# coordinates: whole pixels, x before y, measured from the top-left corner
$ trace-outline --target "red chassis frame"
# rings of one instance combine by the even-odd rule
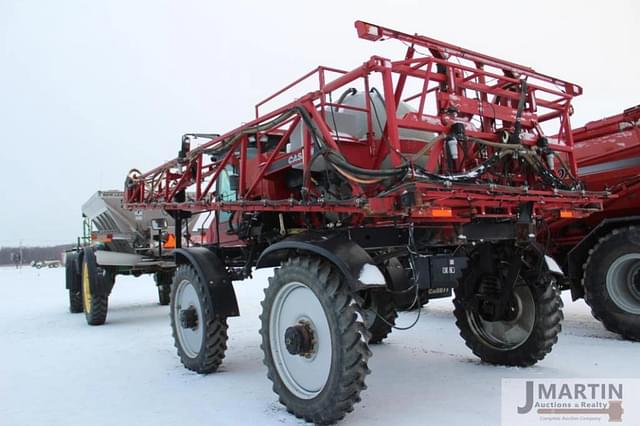
[[[125,205],[132,209],[148,208],[197,212],[214,210],[256,212],[265,211],[346,213],[360,218],[375,217],[378,223],[394,221],[464,223],[479,218],[516,219],[522,203],[533,203],[535,217],[559,216],[561,210],[572,209],[576,218],[602,208],[602,195],[568,188],[552,187],[519,159],[541,152],[540,141],[544,136],[542,126],[554,125],[543,149],[555,155],[562,169],[553,179],[566,181],[577,173],[570,119],[572,97],[583,93],[577,85],[538,73],[532,69],[418,35],[410,35],[358,21],[355,25],[359,36],[366,40],[397,39],[408,46],[405,57],[397,61],[375,56],[349,72],[321,66],[256,105],[256,119],[192,149],[185,138],[179,157],[143,174],[133,176],[128,182],[125,194]],[[309,171],[314,154],[314,138],[321,138],[327,147],[361,169],[379,170],[385,160],[393,167],[405,166],[406,170],[402,183],[391,189],[382,187],[380,179],[358,179],[344,170],[336,169],[350,181],[351,197],[345,200],[329,199],[318,193],[311,174],[305,172],[301,192],[291,191],[282,185],[283,173],[295,166]],[[332,130],[325,113],[332,109],[355,109],[365,116],[368,131],[365,139],[357,141]],[[450,177],[476,171],[487,158],[514,144],[513,134],[516,138],[510,165],[471,181],[458,181]],[[214,189],[221,171],[230,166],[240,170],[237,200],[222,200]],[[259,108],[290,91],[317,78],[317,88],[292,102],[261,115]],[[365,107],[360,108],[333,101],[333,94],[349,85],[358,85],[366,95]],[[374,130],[377,111],[372,111],[371,90],[375,83],[381,84],[386,120],[382,137],[376,137]],[[468,148],[458,147],[462,155],[447,164],[445,140],[455,126],[463,128]],[[283,151],[301,120],[308,124],[310,119],[315,129],[305,127],[302,147],[292,152]],[[402,129],[434,133],[434,138],[429,143],[400,138]],[[395,114],[400,102],[412,103],[414,110],[399,118]],[[264,149],[255,142],[270,137],[278,141],[269,149]],[[413,199],[408,205],[400,200],[409,191]],[[252,157],[248,152],[253,143],[256,147]],[[183,199],[175,197],[187,191],[188,195]]]

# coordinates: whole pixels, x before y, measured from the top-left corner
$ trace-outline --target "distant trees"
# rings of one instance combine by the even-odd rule
[[[71,249],[73,245],[69,244],[67,245],[29,247],[0,247],[0,265],[8,265],[15,264],[14,261],[16,254],[19,254],[22,250],[22,265],[29,265],[32,261],[45,260],[62,260],[62,255],[65,250]]]

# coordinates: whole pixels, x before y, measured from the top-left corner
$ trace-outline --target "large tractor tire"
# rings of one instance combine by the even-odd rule
[[[609,330],[631,340],[640,341],[640,229],[632,226],[615,230],[600,239],[598,243],[590,251],[589,256],[584,265],[584,270],[582,282],[585,292],[585,301],[591,308],[593,316],[600,321]]]
[[[69,311],[72,313],[79,313],[83,312],[83,304],[81,287],[81,275],[78,269],[78,261],[79,257],[78,253],[72,252],[66,254],[65,259],[66,289],[68,289],[69,301]]]
[[[221,318],[215,315],[209,293],[206,287],[207,283],[203,282],[194,268],[190,265],[182,265],[177,268],[174,276],[170,301],[171,306],[170,313],[172,332],[179,357],[185,368],[203,374],[215,372],[220,366],[225,355],[227,338],[227,325],[226,318]]]
[[[462,338],[475,355],[485,362],[498,365],[528,367],[541,360],[549,353],[556,342],[561,329],[563,303],[554,277],[544,268],[540,274],[527,274],[537,278],[527,281],[520,275],[516,281],[509,306],[507,317],[499,320],[490,319],[477,305],[482,303],[483,297],[494,297],[500,294],[496,278],[486,274],[481,265],[475,263],[472,257],[472,263],[465,270],[459,287],[455,289],[454,308],[454,316]]]
[[[382,342],[392,331],[397,317],[397,313],[393,301],[392,295],[385,291],[371,291],[365,297],[365,301],[362,306],[363,320],[366,327],[370,334],[369,344],[377,344]]]
[[[105,285],[105,272],[97,266],[95,254],[93,248],[89,247],[84,250],[82,258],[82,292],[83,308],[86,320],[89,325],[103,325],[106,319],[108,308],[108,291],[97,292],[95,290]]]
[[[284,262],[269,281],[262,304],[261,324],[262,348],[264,352],[264,363],[268,370],[268,377],[273,383],[273,390],[279,397],[279,401],[293,414],[315,424],[331,424],[343,418],[360,399],[359,393],[365,388],[365,377],[369,372],[367,361],[371,354],[367,344],[368,333],[358,318],[359,308],[351,296],[340,272],[331,264],[316,257],[295,257]]]
[[[164,272],[158,272],[154,274],[154,278],[157,286],[159,305],[170,305],[171,284],[173,277],[173,272],[162,271]]]

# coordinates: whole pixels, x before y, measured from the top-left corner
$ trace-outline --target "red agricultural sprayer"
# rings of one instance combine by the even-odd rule
[[[577,220],[559,218],[550,222],[550,234],[553,252],[567,272],[565,286],[571,289],[573,299],[584,298],[591,308],[595,318],[601,321],[607,329],[631,340],[640,340],[640,105],[625,110],[619,114],[594,121],[572,131],[576,144],[574,152],[578,166],[578,175],[589,190],[605,190],[616,196],[605,200],[602,211]]]
[[[541,360],[551,349],[560,330],[561,304],[555,283],[559,268],[535,239],[547,220],[565,215],[580,217],[601,209],[604,194],[586,192],[577,178],[570,119],[572,98],[582,92],[578,85],[539,73],[530,68],[418,35],[410,35],[359,21],[355,24],[359,38],[373,41],[394,40],[406,45],[406,54],[396,61],[375,55],[350,72],[320,66],[257,105],[255,119],[225,134],[185,134],[177,158],[143,174],[134,169],[126,179],[125,206],[132,210],[163,209],[174,215],[178,248],[171,297],[171,322],[179,355],[186,368],[203,373],[216,371],[225,355],[228,317],[240,314],[231,281],[250,277],[252,268],[277,267],[264,295],[261,334],[266,366],[279,398],[293,414],[317,423],[330,423],[342,418],[358,400],[368,371],[369,344],[382,341],[393,328],[397,309],[410,309],[455,290],[455,313],[462,337],[477,356],[490,363],[526,366]],[[199,238],[185,232],[182,223],[193,213],[212,212]],[[312,84],[316,87],[299,98],[296,89]]]

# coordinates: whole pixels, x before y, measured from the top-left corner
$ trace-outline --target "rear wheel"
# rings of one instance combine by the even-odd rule
[[[600,321],[608,330],[617,333],[630,340],[640,340],[640,229],[632,227],[617,229],[599,240],[598,244],[590,251],[589,257],[584,265],[583,284],[585,292],[585,300],[591,308],[593,316]]]
[[[392,331],[397,317],[397,313],[393,303],[393,299],[391,295],[385,291],[371,291],[366,296],[362,307],[363,313],[363,318],[365,326],[371,335],[369,341],[370,344],[377,344],[382,342]]]
[[[533,365],[544,358],[551,350],[561,330],[562,312],[562,301],[554,277],[545,270],[540,274],[520,274],[516,281],[506,312],[498,319],[492,317],[492,309],[496,306],[495,302],[501,294],[500,280],[486,272],[486,268],[477,262],[487,261],[486,257],[472,258],[472,263],[465,271],[459,287],[455,289],[454,313],[461,336],[472,352],[482,360],[492,364],[524,367]],[[522,276],[530,276],[527,281]]]
[[[171,282],[173,278],[173,272],[166,272],[158,272],[154,274],[154,279],[155,279],[158,291],[158,299],[160,305],[169,305],[170,301],[171,287]]]
[[[317,424],[331,424],[343,418],[360,399],[359,394],[365,387],[364,379],[369,372],[367,361],[370,355],[366,340],[367,333],[357,316],[359,309],[353,300],[339,271],[330,264],[315,257],[299,257],[286,260],[269,281],[262,304],[261,327],[262,345],[269,378],[273,383],[273,390],[289,411],[298,417]]]
[[[170,296],[171,290],[170,286],[158,286],[158,294],[159,304],[164,306],[170,304]]]
[[[82,265],[82,292],[83,308],[86,320],[89,325],[103,325],[106,319],[108,308],[108,293],[104,291],[101,292],[95,291],[100,288],[104,288],[104,282],[99,281],[104,279],[104,271],[97,267],[95,253],[91,247],[84,249]]]
[[[226,318],[221,318],[214,315],[212,304],[206,284],[201,279],[193,267],[189,265],[180,265],[176,271],[172,287],[170,316],[174,340],[181,362],[188,369],[203,374],[215,372],[220,366],[225,355],[227,338],[227,328]]]
[[[74,252],[66,253],[65,261],[66,286],[68,290],[69,300],[69,309],[71,313],[79,313],[83,312],[83,303],[81,289],[81,275],[78,269],[78,253]]]

